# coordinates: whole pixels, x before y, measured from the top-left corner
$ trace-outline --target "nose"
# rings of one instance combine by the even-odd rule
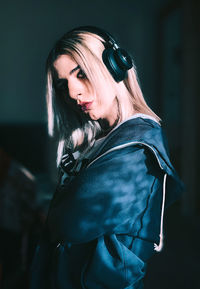
[[[79,93],[77,96],[76,101],[77,99],[77,104],[80,105],[82,105],[80,104],[84,102],[84,98],[85,98],[83,94]]]
[[[75,100],[77,100],[77,102],[80,102],[83,101],[84,90],[84,86],[82,82],[77,79],[73,80],[68,81],[68,86],[69,96]],[[77,103],[79,104],[81,103]]]

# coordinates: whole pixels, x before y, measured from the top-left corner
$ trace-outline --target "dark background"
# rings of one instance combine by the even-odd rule
[[[167,210],[165,220],[165,246],[162,252],[154,257],[150,262],[146,280],[146,289],[200,288],[199,276],[200,272],[199,260],[200,256],[200,226],[199,163],[199,134],[200,118],[198,97],[200,93],[200,83],[199,79],[200,71],[200,1],[194,0],[171,1],[167,0],[128,0],[124,1],[114,0],[93,1],[89,0],[82,1],[52,0],[15,0],[1,1],[0,20],[0,61],[1,65],[0,74],[0,146],[14,159],[20,162],[35,175],[39,188],[37,194],[41,192],[41,181],[43,190],[48,187],[50,196],[53,192],[54,184],[56,183],[55,142],[48,139],[47,132],[47,123],[45,103],[45,73],[44,68],[47,55],[56,40],[71,28],[81,25],[94,25],[104,28],[114,35],[123,48],[127,49],[133,56],[141,85],[146,101],[155,112],[161,117],[163,127],[167,133],[172,161],[179,174],[186,186],[186,190],[181,200]],[[4,280],[14,274],[16,258],[22,258],[17,255],[10,254],[5,261],[0,259],[0,287],[5,288],[17,288]],[[20,231],[15,242],[16,252],[21,246],[21,232]],[[11,241],[10,232],[6,232],[3,237],[8,233],[6,241]],[[34,248],[34,243],[30,237],[30,247]],[[26,266],[26,273],[29,269],[29,261]],[[28,258],[31,260],[32,248]],[[51,184],[50,190],[47,183]],[[34,238],[36,243],[37,233]],[[9,266],[14,268],[9,270]]]

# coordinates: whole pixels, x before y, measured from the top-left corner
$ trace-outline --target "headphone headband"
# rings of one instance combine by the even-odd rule
[[[69,31],[69,33],[74,32],[84,31],[85,32],[90,32],[97,35],[101,37],[106,41],[104,42],[102,42],[105,48],[109,47],[106,45],[109,44],[110,44],[109,46],[111,47],[113,46],[117,48],[119,47],[115,40],[111,34],[105,30],[101,28],[95,27],[97,26],[93,26],[87,25],[89,26],[80,26]]]
[[[112,76],[116,82],[119,82],[123,80],[127,77],[127,71],[133,67],[133,62],[131,57],[126,50],[120,48],[111,34],[104,30],[95,26],[80,26],[69,31],[67,34],[69,34],[77,31],[78,32],[84,31],[85,32],[90,32],[97,35],[101,37],[106,41],[101,43],[103,44],[105,48],[102,55],[102,59],[107,68]]]

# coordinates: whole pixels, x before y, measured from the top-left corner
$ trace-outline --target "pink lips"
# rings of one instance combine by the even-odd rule
[[[90,102],[83,102],[79,105],[81,105],[81,109],[84,111],[89,110],[93,102],[94,101]]]

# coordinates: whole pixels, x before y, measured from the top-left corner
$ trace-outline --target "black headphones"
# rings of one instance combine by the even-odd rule
[[[105,48],[103,52],[102,57],[104,63],[112,76],[115,80],[117,82],[119,82],[125,79],[127,75],[127,71],[133,67],[133,62],[131,57],[126,50],[120,48],[110,33],[109,33],[104,30],[94,26],[82,26],[75,28],[68,32],[67,34],[73,32],[79,32],[84,31],[93,33],[98,35],[103,38],[106,42],[102,42]]]

